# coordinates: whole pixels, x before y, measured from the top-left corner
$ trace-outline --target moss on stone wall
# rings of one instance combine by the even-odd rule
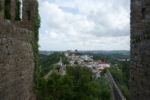
[[[39,46],[38,43],[39,37],[39,33],[40,21],[40,17],[38,11],[38,4],[37,2],[35,17],[33,21],[33,35],[34,39],[33,44],[34,58],[35,64],[34,76],[35,88],[39,87],[38,86],[39,71],[39,57],[38,59],[39,55],[39,49],[38,51]]]

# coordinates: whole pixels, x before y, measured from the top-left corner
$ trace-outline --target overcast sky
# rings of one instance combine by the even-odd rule
[[[41,19],[40,38],[39,42],[40,48],[40,50],[68,50],[72,49],[87,50],[129,50],[130,48],[130,24],[129,26],[130,20],[130,0],[39,0],[39,11]]]

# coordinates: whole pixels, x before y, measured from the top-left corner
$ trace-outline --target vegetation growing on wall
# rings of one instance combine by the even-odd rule
[[[4,18],[7,19],[11,19],[11,0],[5,0],[5,9]]]
[[[35,88],[39,87],[38,86],[39,72],[39,60],[38,55],[39,57],[39,50],[38,49],[39,45],[38,47],[39,33],[40,21],[40,17],[38,11],[38,3],[35,4],[37,4],[35,8],[36,8],[36,9],[33,22],[32,21],[33,25],[33,34],[34,40],[32,44],[34,53],[34,58],[35,66],[34,70],[35,68],[34,72],[34,76]]]

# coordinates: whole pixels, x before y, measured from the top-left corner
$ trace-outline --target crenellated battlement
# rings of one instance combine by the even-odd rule
[[[33,29],[32,25],[33,27],[32,23],[34,19],[36,14],[37,2],[36,0],[0,0],[0,20],[9,20],[13,23],[19,26],[20,27],[25,28],[31,30]]]

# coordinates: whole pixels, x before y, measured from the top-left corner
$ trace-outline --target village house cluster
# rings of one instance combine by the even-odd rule
[[[68,58],[70,65],[74,66],[75,65],[79,65],[85,67],[87,67],[91,69],[95,77],[100,77],[100,73],[105,69],[110,67],[111,64],[106,61],[99,60],[95,60],[94,61],[93,56],[87,55],[82,55],[78,54],[78,51],[76,50],[67,50],[69,51],[65,51],[65,56]]]
[[[100,77],[100,73],[105,69],[110,67],[112,65],[106,61],[99,60],[95,60],[94,61],[93,56],[87,55],[79,54],[77,50],[67,50],[69,51],[65,51],[64,53],[68,60],[69,61],[69,65],[74,66],[78,65],[82,67],[86,67],[90,69],[91,69],[92,73],[93,73],[93,77],[96,78]],[[55,64],[55,69],[51,70],[45,77],[47,79],[52,73],[53,72],[58,73],[56,74],[62,75],[62,76],[66,74],[66,66],[67,65],[63,64],[62,58],[61,57],[59,62]]]

